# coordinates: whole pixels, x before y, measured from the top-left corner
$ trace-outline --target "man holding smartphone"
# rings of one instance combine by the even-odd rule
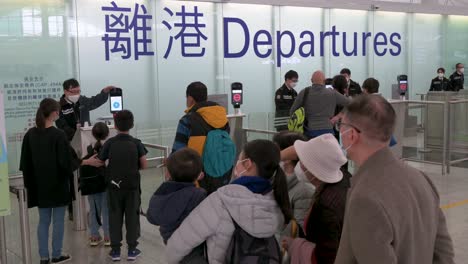
[[[97,109],[108,101],[108,95],[111,90],[115,88],[114,86],[107,86],[98,94],[90,98],[82,95],[79,82],[75,79],[68,79],[63,84],[64,93],[60,99],[61,110],[59,119],[55,122],[58,128],[64,130],[70,142],[72,140],[78,126],[83,126],[87,122],[90,126],[90,111]]]
[[[64,93],[59,101],[61,108],[59,118],[56,122],[57,128],[62,129],[66,134],[69,141],[73,139],[75,133],[79,126],[83,126],[86,122],[91,125],[90,122],[90,111],[98,108],[108,101],[108,93],[115,87],[111,86],[106,87],[98,94],[90,98],[81,95],[80,83],[75,79],[68,79],[63,84]],[[68,208],[69,214],[69,219],[73,221],[73,213],[71,203]],[[75,159],[78,159],[74,151],[71,151]]]

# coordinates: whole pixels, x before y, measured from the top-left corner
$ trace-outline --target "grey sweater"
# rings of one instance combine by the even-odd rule
[[[300,92],[293,105],[290,112],[291,116],[297,109],[304,106],[307,120],[307,129],[311,130],[333,129],[333,126],[330,120],[334,115],[336,106],[346,106],[348,103],[348,99],[344,96],[332,89],[328,89],[323,85],[314,84],[310,87],[307,87]],[[303,100],[306,89],[310,89],[307,97],[305,101]]]

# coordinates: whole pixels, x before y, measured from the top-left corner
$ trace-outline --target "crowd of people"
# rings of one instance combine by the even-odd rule
[[[207,86],[200,82],[190,83],[186,90],[187,110],[179,122],[171,155],[164,161],[166,181],[153,193],[146,214],[148,222],[158,227],[166,249],[167,263],[298,263],[347,263],[454,263],[453,246],[439,202],[438,192],[431,180],[423,173],[406,165],[392,154],[390,147],[396,143],[393,137],[396,116],[391,104],[379,94],[379,81],[373,78],[366,79],[361,86],[351,79],[351,70],[343,69],[338,76],[328,80],[322,71],[315,71],[311,78],[312,85],[298,93],[294,90],[300,76],[294,71],[287,71],[284,84],[275,94],[277,117],[289,116],[302,107],[304,112],[303,134],[288,130],[287,126],[277,126],[279,133],[271,140],[253,140],[237,151],[229,135],[230,128],[225,108],[208,100]],[[109,257],[114,261],[120,261],[124,227],[128,249],[127,260],[136,260],[142,253],[139,249],[141,206],[141,170],[147,167],[146,150],[142,142],[129,134],[135,122],[132,112],[125,110],[116,113],[113,118],[118,135],[109,138],[109,127],[103,123],[95,123],[91,131],[97,142],[89,146],[83,158],[77,156],[70,143],[77,129],[89,121],[89,112],[105,103],[112,86],[104,88],[101,93],[92,98],[82,97],[79,83],[73,79],[64,82],[64,95],[59,102],[44,98],[37,111],[36,126],[27,132],[23,141],[20,166],[28,196],[28,207],[39,207],[38,243],[41,264],[63,263],[71,260],[71,256],[62,252],[63,245],[65,213],[74,198],[73,172],[80,170],[79,189],[89,200],[90,246],[104,245],[110,247]],[[348,171],[347,160],[353,161],[359,168],[354,176]],[[49,229],[52,222],[52,255],[49,251]],[[453,87],[444,78],[442,91]],[[456,66],[463,79],[463,65]]]

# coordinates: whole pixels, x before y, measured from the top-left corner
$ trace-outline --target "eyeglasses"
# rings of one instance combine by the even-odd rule
[[[338,131],[340,131],[342,126],[345,125],[343,126],[348,126],[355,129],[358,133],[362,133],[360,132],[362,131],[355,126],[354,125],[342,122],[341,118],[340,120],[337,121],[335,125],[335,129]]]

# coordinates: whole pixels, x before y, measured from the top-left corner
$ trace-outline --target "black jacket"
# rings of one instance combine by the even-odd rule
[[[289,113],[292,106],[298,94],[294,89],[290,89],[285,85],[287,84],[283,84],[283,86],[278,89],[277,90],[275,94],[275,100],[276,110],[275,117],[285,117],[289,116]]]
[[[147,218],[150,223],[159,226],[161,235],[163,238],[165,244],[176,229],[181,225],[184,220],[190,213],[194,209],[206,198],[206,193],[204,189],[195,187],[194,183],[186,183],[170,181],[163,183],[153,195],[150,201],[147,213]]]
[[[40,208],[49,208],[65,206],[69,204],[72,198],[72,186],[71,182],[73,177],[71,148],[64,132],[54,127],[45,129],[31,128],[24,137],[22,147],[20,165],[20,169],[23,173],[25,186],[27,190],[28,206],[30,208],[38,206]]]
[[[351,175],[346,170],[342,169],[343,173],[343,179],[339,182],[335,184],[322,184],[316,191],[314,195],[314,200],[311,211],[306,224],[306,238],[307,240],[316,244],[315,251],[315,255],[318,263],[323,264],[332,264],[334,263],[339,246],[343,226],[346,202],[347,192],[350,186],[350,181]]]
[[[452,87],[450,82],[448,78],[443,77],[442,81],[439,77],[435,77],[437,78],[432,79],[430,89],[429,91],[452,91]]]
[[[454,72],[450,77],[450,82],[452,87],[452,91],[458,91],[464,89],[464,74],[459,74],[458,72]]]
[[[351,79],[348,88],[348,92],[349,96],[353,96],[361,94],[362,92],[360,85],[352,80]]]
[[[91,125],[90,118],[90,111],[91,111],[103,105],[108,99],[108,93],[102,92],[97,95],[90,98],[85,96],[81,96],[76,104],[71,103],[66,100],[64,94],[60,99],[61,110],[59,119],[56,122],[56,126],[61,129],[65,131],[66,134],[69,141],[71,141],[76,131],[76,126],[79,122],[83,127],[85,122],[87,122]]]

